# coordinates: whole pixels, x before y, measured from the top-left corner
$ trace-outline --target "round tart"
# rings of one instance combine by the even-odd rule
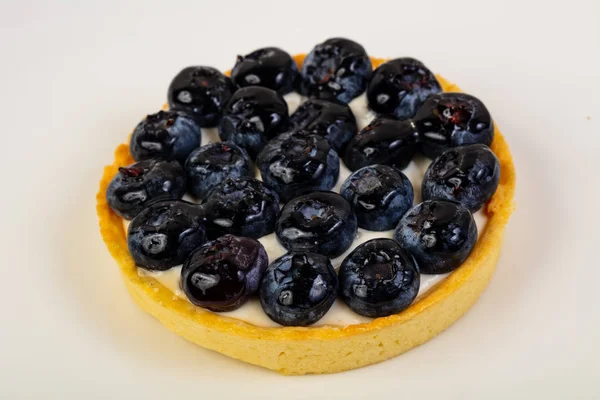
[[[142,309],[155,317],[169,329],[193,343],[243,361],[289,375],[331,373],[357,368],[389,359],[429,340],[448,327],[459,318],[474,304],[489,282],[499,257],[506,225],[514,208],[513,200],[516,178],[512,159],[507,143],[495,124],[494,133],[490,148],[499,160],[500,180],[496,191],[482,209],[488,218],[484,229],[466,260],[446,278],[399,313],[373,319],[369,322],[340,326],[309,326],[261,327],[197,307],[176,295],[151,276],[140,273],[128,249],[127,238],[122,218],[113,211],[107,202],[106,193],[108,186],[121,167],[134,163],[128,144],[122,144],[117,147],[113,163],[105,167],[97,197],[97,210],[102,237],[113,257],[118,263],[123,279],[132,298]],[[458,86],[436,75],[443,92],[461,92]],[[298,55],[293,58],[301,71],[305,55]],[[370,57],[374,69],[387,60]]]

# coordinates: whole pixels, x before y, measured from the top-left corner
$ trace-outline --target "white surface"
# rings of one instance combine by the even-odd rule
[[[0,104],[2,111],[2,234],[0,348],[0,399],[36,398],[47,399],[286,398],[351,398],[522,399],[600,399],[599,301],[600,263],[598,259],[600,115],[600,6],[593,1],[544,2],[510,1],[392,1],[385,5],[372,1],[353,8],[350,3],[302,2],[253,2],[127,2],[2,2],[0,13]],[[102,166],[111,161],[113,149],[144,114],[157,110],[163,102],[169,80],[182,67],[192,63],[229,67],[237,54],[265,45],[278,45],[292,52],[308,51],[314,44],[332,35],[352,36],[376,56],[415,56],[485,101],[509,142],[518,168],[517,210],[509,226],[500,263],[487,291],[467,315],[434,340],[393,360],[359,370],[329,376],[285,377],[229,359],[186,342],[137,309],[129,298],[98,233],[94,198]]]

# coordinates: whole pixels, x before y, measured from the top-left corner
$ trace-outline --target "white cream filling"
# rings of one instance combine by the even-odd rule
[[[372,321],[372,318],[364,317],[352,311],[341,299],[337,298],[330,310],[312,326],[345,326]],[[241,320],[256,326],[265,327],[276,327],[281,326],[268,318],[264,312],[256,296],[236,310],[230,312],[217,314]],[[188,300],[179,285],[182,265],[171,268],[167,271],[153,272],[138,268],[138,274],[146,276],[151,276],[181,299]],[[419,155],[402,171],[409,179],[413,185],[415,205],[421,202],[421,183],[427,168],[432,161]],[[393,230],[381,232],[368,231],[359,227],[355,240],[347,251],[339,257],[332,259],[333,266],[337,270],[345,257],[359,245],[369,240],[377,238],[392,238]],[[368,108],[366,93],[352,100],[349,105],[356,118],[358,129],[362,129],[375,118],[375,114]],[[274,232],[259,239],[267,252],[270,263],[287,252],[279,242]],[[420,286],[417,299],[421,297],[451,274],[430,275],[421,273]],[[306,98],[297,93],[291,93],[284,96],[289,108],[291,115]],[[202,128],[202,145],[219,141],[218,133],[216,128]],[[332,190],[338,192],[346,179],[351,173],[340,159],[340,175],[337,183]],[[473,215],[480,235],[483,231],[487,222],[487,217],[481,209]],[[126,232],[130,221],[123,220]],[[261,180],[259,171],[255,175]],[[194,201],[186,196],[185,200]]]

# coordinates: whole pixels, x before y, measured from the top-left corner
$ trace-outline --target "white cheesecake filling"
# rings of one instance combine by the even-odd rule
[[[329,311],[318,321],[311,326],[345,326],[372,321],[372,318],[363,317],[352,310],[338,297]],[[238,309],[230,312],[216,314],[237,319],[256,326],[265,327],[279,327],[280,325],[270,319],[264,312],[257,297],[253,297]],[[138,274],[145,276],[151,276],[180,298],[189,301],[179,285],[182,265],[164,271],[154,272],[138,268]],[[402,172],[411,180],[414,191],[414,205],[421,203],[421,183],[425,173],[431,161],[418,154]],[[355,240],[347,251],[340,256],[331,260],[334,267],[337,271],[345,257],[357,246],[369,240],[377,238],[393,238],[393,230],[381,232],[369,231],[359,228]],[[356,118],[359,131],[369,124],[376,116],[368,107],[366,96],[364,93],[348,104]],[[273,233],[259,239],[267,252],[270,264],[288,251],[277,240],[277,236]],[[447,277],[451,273],[435,275],[421,274],[420,285],[417,299],[421,297]],[[306,98],[297,93],[291,93],[284,96],[291,115]],[[202,128],[202,145],[219,141],[218,133],[216,128]],[[351,173],[340,158],[340,172],[338,182],[332,190],[338,193],[344,181]],[[477,227],[479,236],[483,231],[487,222],[487,216],[480,210],[473,214]],[[123,220],[126,232],[130,221]],[[185,195],[184,200],[193,201],[191,197]],[[256,170],[256,178],[261,180],[260,173]]]

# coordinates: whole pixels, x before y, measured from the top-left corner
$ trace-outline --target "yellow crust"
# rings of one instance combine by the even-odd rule
[[[180,299],[153,278],[139,275],[127,248],[126,237],[121,218],[112,212],[105,199],[106,188],[120,166],[133,163],[127,143],[117,146],[113,163],[105,167],[97,197],[97,210],[101,233],[110,253],[117,262],[129,293],[142,309],[155,317],[169,329],[196,344],[246,362],[274,370],[283,374],[295,375],[339,372],[372,364],[391,358],[427,341],[448,327],[466,312],[482,293],[491,277],[499,256],[506,225],[514,208],[513,199],[516,181],[515,171],[508,145],[497,127],[491,148],[500,160],[501,178],[498,189],[486,207],[489,218],[485,229],[471,254],[463,265],[421,299],[399,314],[376,319],[371,322],[343,327],[289,327],[273,328],[257,327],[241,321],[208,312]],[[458,87],[437,75],[444,91],[461,91]],[[385,60],[372,58],[374,68]],[[294,57],[300,66],[304,57],[299,55]]]

